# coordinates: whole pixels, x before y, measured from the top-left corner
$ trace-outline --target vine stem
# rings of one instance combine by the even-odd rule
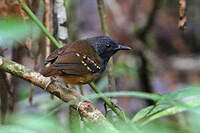
[[[89,82],[90,87],[98,94],[101,94],[103,96],[101,97],[106,104],[115,112],[120,119],[125,120],[126,120],[126,118],[123,112],[117,108],[116,109],[116,105],[113,104],[110,99],[109,99],[105,96],[103,94],[95,85],[92,81],[90,84]]]
[[[22,6],[22,7],[31,18],[40,28],[51,41],[56,47],[60,48],[63,46],[59,43],[58,42],[51,34],[40,21],[33,13],[29,8],[22,0],[18,0],[18,1]]]

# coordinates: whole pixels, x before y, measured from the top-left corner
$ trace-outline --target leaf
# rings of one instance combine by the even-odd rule
[[[190,106],[190,108],[186,108],[181,106],[175,106],[165,109],[162,111],[156,113],[150,116],[146,119],[143,121],[142,125],[144,125],[154,120],[165,116],[172,115],[173,115],[177,113],[185,111],[189,109],[189,111],[194,110],[192,111],[199,112],[199,110],[197,111],[195,107],[196,107],[200,106],[200,98],[195,98],[195,99],[185,102],[186,104]]]
[[[152,115],[161,111],[170,107],[170,105],[159,104],[161,105],[157,105],[153,106],[153,105],[148,107],[141,110],[137,113],[135,113],[137,114],[133,117],[132,122],[137,122],[146,118],[147,118]]]
[[[200,88],[198,87],[188,87],[186,88],[180,89],[174,92],[169,93],[162,96],[160,97],[162,97],[159,101],[158,99],[158,104],[157,104],[154,109],[153,106],[148,107],[144,109],[143,109],[134,116],[132,120],[133,122],[137,122],[141,120],[143,121],[143,124],[149,123],[151,121],[159,118],[164,116],[176,114],[176,113],[181,112],[186,110],[198,113],[194,108],[200,105],[200,98],[198,97],[200,94]]]

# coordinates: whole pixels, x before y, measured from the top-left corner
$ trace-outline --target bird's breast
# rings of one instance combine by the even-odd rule
[[[81,75],[70,75],[60,76],[61,79],[67,84],[78,85],[87,84],[91,82],[99,77],[100,73],[94,73],[90,74],[87,74],[79,76]]]

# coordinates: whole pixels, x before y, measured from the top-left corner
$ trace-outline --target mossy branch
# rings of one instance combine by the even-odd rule
[[[45,77],[39,73],[31,69],[29,69],[22,65],[7,59],[1,56],[0,57],[0,70],[7,72],[13,75],[23,79],[39,87],[56,96],[60,99],[65,102],[69,102],[70,101],[81,97],[81,95],[79,92],[72,88],[67,88],[64,83],[58,82],[59,81],[52,82],[46,89],[47,84],[52,81],[51,80],[49,77]],[[115,133],[118,133],[118,131],[108,122],[100,111],[96,109],[96,108],[91,102],[87,101],[83,101],[78,103],[73,104],[73,107],[77,109],[82,117],[84,121],[93,123],[98,124],[101,126],[109,128],[108,130],[109,130]]]

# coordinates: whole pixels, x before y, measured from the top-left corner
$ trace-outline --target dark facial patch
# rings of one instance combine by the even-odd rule
[[[87,39],[88,43],[92,46],[98,55],[100,56],[101,60],[101,72],[105,70],[107,64],[111,56],[115,54],[118,50],[130,50],[130,48],[125,46],[121,45],[117,42],[111,38],[107,36],[99,36],[97,37],[89,38]]]
[[[115,50],[118,46],[118,43],[116,41],[111,38],[107,36],[98,36],[100,37],[96,37],[88,39],[89,43],[94,47],[99,56],[103,58],[104,59],[110,60],[108,59],[117,51]]]

